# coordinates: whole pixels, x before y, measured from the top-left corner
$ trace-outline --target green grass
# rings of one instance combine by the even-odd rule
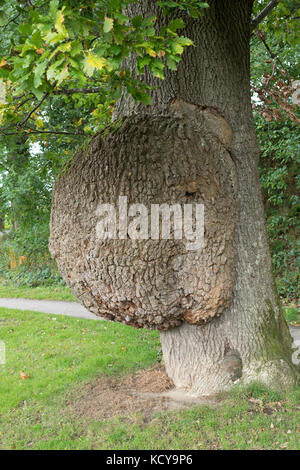
[[[23,298],[41,300],[51,300],[72,301],[76,301],[76,299],[68,288],[63,286],[40,286],[32,288],[24,287],[18,287],[14,285],[12,281],[8,281],[0,278],[0,298]]]
[[[300,326],[300,312],[299,308],[295,307],[297,306],[292,304],[284,308],[284,310],[285,316],[289,324],[296,325]]]
[[[0,448],[5,449],[204,449],[300,449],[300,389],[281,395],[257,384],[253,385],[246,390],[236,389],[230,394],[224,395],[222,405],[215,409],[203,406],[194,406],[187,410],[156,415],[147,424],[141,415],[136,413],[126,417],[101,420],[82,418],[65,412],[66,400],[76,395],[83,385],[101,374],[119,376],[153,365],[161,358],[158,333],[141,330],[135,330],[127,326],[103,321],[79,320],[68,317],[56,317],[34,312],[0,309],[0,340],[5,341],[7,357],[6,365],[0,366]],[[20,379],[20,370],[31,377],[24,380]]]
[[[149,366],[157,360],[158,337],[156,333],[143,330],[139,331],[118,323],[111,323],[104,321],[91,321],[60,316],[48,315],[36,312],[0,309],[0,338],[6,345],[7,364],[1,374],[0,392],[1,400],[1,411],[17,407],[22,403],[32,398],[38,401],[47,399],[56,393],[68,389],[70,385],[77,381],[90,380],[98,374],[120,374]],[[31,376],[30,380],[20,381],[20,371]]]

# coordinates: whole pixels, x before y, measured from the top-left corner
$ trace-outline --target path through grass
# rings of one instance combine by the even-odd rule
[[[69,288],[62,286],[41,286],[33,288],[22,287],[18,287],[11,281],[0,278],[0,298],[24,298],[36,300],[47,300],[70,301],[78,301],[73,295]],[[300,326],[300,310],[294,303],[283,307],[284,314],[287,320],[291,325]]]

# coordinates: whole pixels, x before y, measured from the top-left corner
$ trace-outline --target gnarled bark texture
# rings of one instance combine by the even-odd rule
[[[153,106],[144,107],[124,95],[116,107],[115,118],[126,117],[121,128],[105,137],[96,137],[86,152],[78,153],[57,183],[54,190],[50,248],[70,286],[83,303],[95,313],[136,326],[160,328],[163,353],[167,371],[177,387],[188,389],[192,394],[210,394],[227,388],[241,378],[246,382],[257,380],[276,387],[292,385],[298,373],[291,362],[291,338],[274,290],[257,168],[259,151],[254,130],[249,90],[249,43],[252,0],[212,0],[203,18],[197,20],[184,16],[187,36],[193,39],[196,46],[187,49],[176,73],[168,71],[165,81],[158,81],[147,74],[144,78],[147,83],[158,85],[153,94]],[[129,203],[185,203],[189,200],[205,203],[205,244],[201,251],[187,252],[182,241],[119,240],[96,242],[96,206],[102,202],[116,202],[119,195],[128,195]],[[159,23],[164,21],[153,1],[144,0],[130,7],[131,14],[157,14]]]
[[[134,326],[165,330],[180,325],[182,321],[194,324],[203,324],[220,315],[230,303],[234,281],[234,251],[233,238],[236,215],[236,177],[234,164],[226,148],[219,138],[208,131],[206,116],[194,106],[189,107],[190,115],[183,118],[177,102],[177,117],[167,116],[128,117],[119,128],[105,137],[98,136],[94,138],[87,153],[77,152],[67,170],[56,183],[53,201],[52,229],[50,249],[68,283],[87,308],[99,315]],[[136,234],[143,239],[133,240],[127,236],[127,229],[122,239],[99,239],[97,227],[99,204],[109,203],[119,209],[119,196],[127,198],[127,205],[142,203],[147,210],[147,233]],[[168,218],[173,227],[170,239],[150,239],[153,222],[150,218],[151,204],[175,204],[180,222],[178,239],[174,239],[173,221]],[[193,203],[205,205],[205,236],[203,246],[189,248],[189,241],[183,237],[184,205]],[[122,223],[119,216],[118,227]]]

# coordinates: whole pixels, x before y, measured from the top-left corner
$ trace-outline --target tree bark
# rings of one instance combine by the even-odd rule
[[[185,51],[177,72],[167,71],[165,81],[155,80],[147,73],[143,80],[158,87],[153,91],[153,105],[148,107],[136,103],[125,94],[116,107],[115,118],[136,114],[169,115],[174,113],[172,106],[176,101],[193,105],[217,113],[225,119],[232,129],[232,138],[230,153],[235,164],[238,184],[237,200],[238,212],[234,237],[235,255],[235,279],[231,303],[218,318],[203,326],[196,326],[185,323],[176,328],[161,332],[162,349],[167,372],[177,387],[187,389],[193,394],[210,394],[228,388],[241,377],[244,383],[259,381],[277,388],[294,384],[298,373],[291,360],[292,350],[292,340],[277,297],[273,281],[258,172],[259,149],[255,134],[250,97],[250,76],[249,57],[250,19],[253,1],[213,0],[201,19],[193,19],[180,12],[186,23],[184,34],[194,41],[196,47],[190,47]],[[131,14],[157,15],[160,23],[165,21],[153,1],[145,0],[130,7]],[[133,57],[128,66],[132,67],[135,62]]]
[[[137,327],[160,329],[163,354],[167,372],[177,386],[197,395],[211,394],[228,388],[240,379],[245,383],[256,380],[277,388],[290,386],[295,383],[298,372],[292,362],[292,340],[277,299],[271,272],[271,264],[265,227],[264,213],[257,168],[259,153],[254,127],[250,97],[249,44],[252,0],[212,0],[203,18],[194,19],[179,11],[186,24],[185,34],[196,44],[185,51],[177,72],[167,71],[165,81],[154,79],[149,72],[142,79],[155,87],[152,106],[143,106],[124,94],[116,106],[114,118],[124,118],[106,133],[94,137],[88,147],[77,152],[57,180],[53,193],[50,248],[68,285],[85,306],[97,315]],[[120,196],[128,196],[128,203],[150,204],[200,202],[205,206],[205,229],[204,246],[192,252],[187,250],[181,238],[175,240],[140,238],[131,240],[127,227],[117,238],[114,226],[111,230],[112,238],[98,237],[99,205],[109,203],[115,208]],[[159,28],[166,20],[154,1],[145,0],[130,5],[129,14],[157,15]],[[134,55],[125,65],[134,70]]]

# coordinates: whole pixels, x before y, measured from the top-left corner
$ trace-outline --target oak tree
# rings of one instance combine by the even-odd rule
[[[259,150],[254,129],[250,91],[249,43],[251,34],[268,15],[289,21],[296,2],[263,2],[223,0],[197,1],[141,1],[117,0],[76,2],[71,0],[45,2],[28,0],[17,2],[2,1],[2,26],[9,32],[0,61],[1,76],[6,82],[6,101],[2,133],[49,133],[43,108],[48,101],[60,95],[76,100],[80,93],[97,97],[91,109],[99,119],[105,102],[114,108],[112,125],[92,138],[90,143],[77,152],[58,178],[53,195],[50,248],[69,286],[85,306],[100,316],[134,326],[160,329],[165,368],[176,386],[197,394],[209,394],[225,389],[241,379],[246,383],[255,380],[277,387],[286,387],[294,384],[299,373],[292,361],[292,340],[277,297],[273,281],[257,167]],[[127,195],[131,203],[200,203],[205,205],[205,242],[201,249],[188,252],[181,240],[131,240],[127,237],[99,242],[96,236],[98,203],[117,203],[120,195]],[[79,129],[82,135],[97,130],[96,121],[90,121],[90,125]]]

